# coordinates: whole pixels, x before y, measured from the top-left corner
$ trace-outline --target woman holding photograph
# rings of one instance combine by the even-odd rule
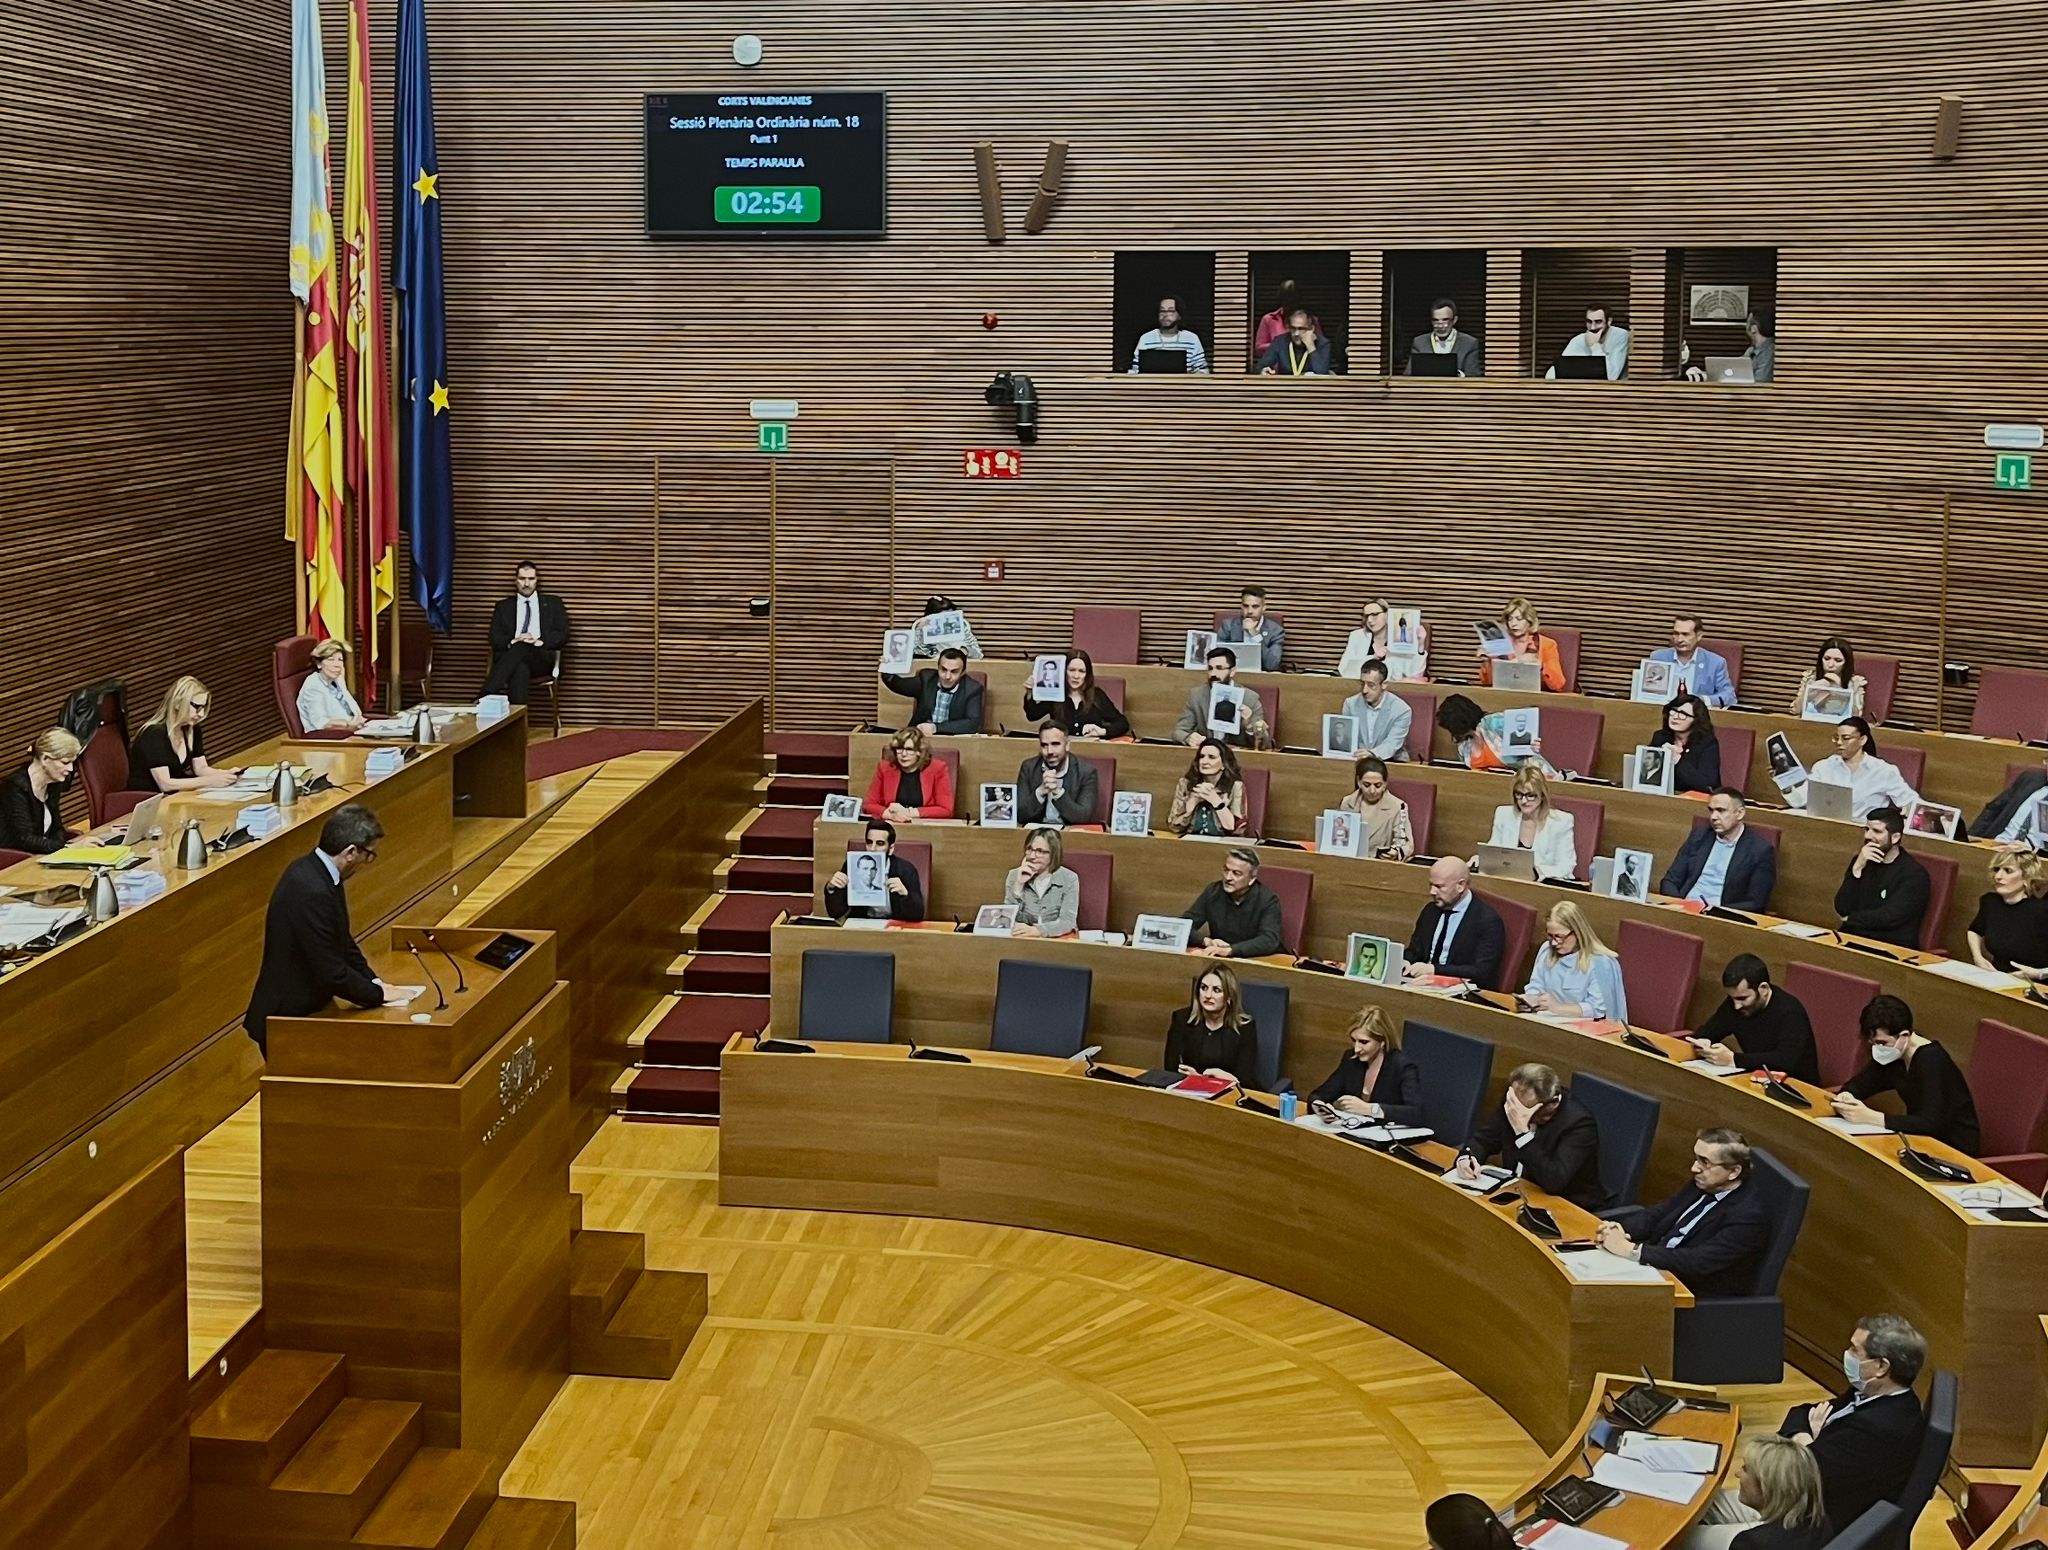
[[[1477,703],[1462,695],[1450,694],[1439,704],[1436,724],[1454,740],[1459,759],[1469,768],[1477,770],[1511,768],[1532,764],[1553,775],[1555,770],[1540,756],[1541,736],[1531,740],[1531,754],[1510,754],[1506,712],[1484,713]]]
[[[885,818],[894,823],[906,823],[922,818],[952,818],[955,796],[952,772],[947,764],[934,758],[932,744],[922,731],[911,726],[890,737],[862,803],[864,816]]]
[[[1664,705],[1661,727],[1652,735],[1649,746],[1672,748],[1676,762],[1673,786],[1674,792],[1710,794],[1722,785],[1720,751],[1709,708],[1700,697],[1689,692],[1678,694]]]
[[[1023,708],[1026,720],[1042,724],[1049,721],[1062,727],[1070,736],[1103,739],[1128,738],[1131,734],[1130,722],[1097,684],[1091,654],[1078,650],[1067,658],[1065,695],[1053,704],[1035,700],[1029,687],[1024,691]]]
[[[1882,806],[1895,806],[1903,812],[1920,799],[1894,764],[1879,758],[1872,728],[1862,716],[1850,716],[1837,725],[1834,737],[1835,753],[1813,765],[1808,772],[1808,781],[1823,781],[1852,788],[1852,813],[1861,820]],[[1787,795],[1788,806],[1803,808],[1807,800],[1807,787],[1802,785]]]
[[[1409,641],[1390,638],[1392,606],[1382,596],[1365,603],[1362,615],[1362,626],[1351,631],[1337,671],[1338,677],[1355,681],[1368,660],[1378,659],[1387,663],[1392,681],[1422,681],[1426,678],[1428,635],[1427,628],[1421,630],[1419,639]]]
[[[1599,939],[1578,903],[1567,901],[1553,905],[1548,915],[1546,942],[1538,953],[1522,997],[1539,1011],[1568,1017],[1628,1022],[1625,988],[1618,956]]]
[[[1360,1011],[1348,1030],[1349,1047],[1330,1076],[1311,1093],[1311,1101],[1327,1102],[1342,1112],[1403,1125],[1423,1125],[1421,1069],[1399,1049],[1398,1026],[1380,1006],[1368,1005]]]
[[[1853,649],[1846,637],[1832,636],[1824,640],[1817,651],[1813,666],[1804,672],[1788,711],[1789,715],[1798,716],[1804,711],[1808,689],[1815,684],[1824,684],[1849,691],[1852,697],[1846,714],[1859,715],[1863,712],[1866,680],[1855,672]]]
[[[1208,737],[1199,744],[1189,768],[1177,783],[1168,815],[1168,827],[1175,835],[1220,836],[1240,834],[1245,820],[1245,785],[1234,754],[1224,743]]]
[[[1185,1075],[1204,1075],[1251,1088],[1256,1086],[1257,1032],[1253,1019],[1244,1011],[1240,984],[1234,970],[1221,964],[1206,968],[1195,976],[1190,1006],[1174,1013],[1167,1032],[1163,1068]]]
[[[1539,879],[1575,878],[1578,866],[1574,816],[1552,806],[1548,778],[1536,765],[1525,765],[1514,775],[1511,805],[1497,808],[1488,844],[1532,850],[1534,870]]]
[[[1340,800],[1339,808],[1359,815],[1365,827],[1361,847],[1363,854],[1388,859],[1407,860],[1415,853],[1410,813],[1406,803],[1389,791],[1388,766],[1370,752],[1354,761],[1354,790]]]
[[[1515,650],[1507,660],[1539,663],[1542,688],[1549,692],[1557,693],[1566,690],[1566,680],[1557,643],[1553,638],[1541,635],[1536,611],[1526,598],[1517,597],[1510,600],[1503,611],[1502,623]],[[1479,683],[1491,687],[1494,659],[1482,650],[1476,653],[1479,662]]]
[[[1992,889],[1981,896],[1977,914],[1968,927],[1967,938],[1972,958],[1978,966],[2011,974],[2034,983],[2048,983],[2048,861],[2027,849],[2005,847],[1992,856],[1989,873]]]
[[[1079,875],[1063,866],[1063,839],[1058,828],[1040,827],[1027,830],[1020,866],[1006,874],[1003,903],[1017,906],[1018,912],[1011,936],[1022,938],[1058,937],[1070,935],[1077,929],[1080,888]]]

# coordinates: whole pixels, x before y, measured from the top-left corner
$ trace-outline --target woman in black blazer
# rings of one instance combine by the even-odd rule
[[[1423,1125],[1420,1068],[1400,1051],[1397,1025],[1376,1005],[1368,1005],[1358,1014],[1349,1031],[1351,1046],[1329,1077],[1311,1093],[1312,1100],[1331,1104],[1339,1110],[1404,1125]]]
[[[1185,1075],[1199,1074],[1237,1082],[1244,1088],[1256,1088],[1257,1032],[1255,1022],[1243,1010],[1240,985],[1234,970],[1222,963],[1205,968],[1195,978],[1190,1006],[1174,1013],[1166,1036],[1164,1068]]]
[[[61,790],[71,777],[82,748],[78,738],[62,728],[48,730],[31,744],[29,763],[0,783],[0,847],[40,855],[59,851],[67,842],[67,833],[60,814]]]
[[[1097,684],[1092,656],[1084,651],[1073,651],[1066,660],[1066,694],[1057,702],[1048,703],[1034,700],[1032,686],[1027,682],[1023,692],[1023,711],[1028,722],[1041,725],[1048,722],[1061,726],[1071,738],[1115,739],[1131,736],[1130,722]]]
[[[1699,696],[1682,692],[1664,705],[1661,725],[1650,739],[1650,747],[1673,747],[1677,752],[1673,792],[1711,793],[1723,784],[1720,751],[1709,708]],[[1745,772],[1738,772],[1737,785],[1741,786]]]

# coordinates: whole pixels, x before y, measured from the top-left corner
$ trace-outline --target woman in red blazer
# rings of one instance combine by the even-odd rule
[[[903,824],[921,818],[951,818],[955,811],[954,781],[949,766],[933,757],[931,742],[915,727],[903,729],[890,739],[863,800],[863,814]]]

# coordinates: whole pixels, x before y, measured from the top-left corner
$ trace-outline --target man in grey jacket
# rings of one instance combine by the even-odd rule
[[[1408,371],[1413,374],[1412,355],[1449,354],[1455,357],[1457,375],[1461,377],[1483,377],[1483,367],[1479,342],[1475,337],[1457,329],[1457,311],[1455,303],[1446,297],[1432,303],[1430,332],[1414,337]]]
[[[1039,732],[1040,755],[1023,762],[1016,776],[1020,824],[1059,827],[1094,822],[1098,798],[1098,778],[1094,767],[1073,757],[1065,730],[1049,722]]]

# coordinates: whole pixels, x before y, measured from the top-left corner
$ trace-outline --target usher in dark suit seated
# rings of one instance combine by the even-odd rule
[[[1596,1118],[1570,1097],[1551,1068],[1529,1063],[1512,1072],[1502,1105],[1481,1121],[1461,1151],[1459,1164],[1484,1162],[1497,1157],[1502,1167],[1513,1169],[1541,1189],[1560,1196],[1589,1211],[1602,1211],[1612,1203],[1599,1177],[1599,1137]],[[1523,1128],[1516,1127],[1517,1114],[1523,1118]]]
[[[317,851],[290,862],[275,886],[267,907],[262,961],[243,1024],[260,1049],[267,1049],[267,1022],[271,1016],[305,1016],[320,1012],[338,998],[366,1008],[383,1005],[386,995],[352,936],[343,881],[375,857],[375,844],[384,836],[380,822],[365,808],[351,803],[333,812],[323,824]]]
[[[1751,1166],[1749,1144],[1737,1131],[1716,1128],[1699,1131],[1695,1144],[1690,1183],[1660,1205],[1632,1213],[1628,1220],[1603,1224],[1599,1236],[1603,1248],[1676,1275],[1697,1296],[1724,1297],[1745,1296],[1753,1292],[1756,1273],[1769,1246],[1772,1223],[1757,1191],[1749,1185]]]
[[[519,565],[515,573],[516,594],[499,600],[493,611],[489,637],[494,659],[483,694],[504,694],[512,704],[527,704],[531,677],[551,675],[570,631],[565,606],[557,596],[540,593],[538,571],[530,562]]]

